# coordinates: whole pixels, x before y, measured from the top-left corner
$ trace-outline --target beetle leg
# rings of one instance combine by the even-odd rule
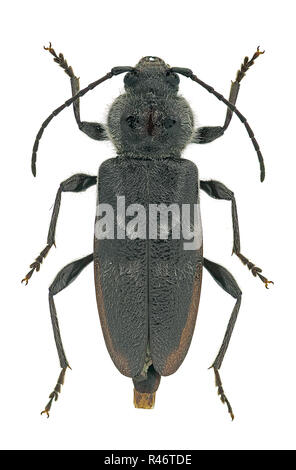
[[[233,111],[228,108],[227,111],[225,121],[223,126],[215,126],[217,127],[209,126],[201,127],[196,130],[192,142],[202,144],[211,142],[222,136],[228,127],[232,119]],[[265,52],[260,50],[258,46],[256,51],[250,60],[249,57],[245,57],[241,66],[237,73],[235,81],[231,82],[230,92],[228,101],[234,105],[236,103],[240,87],[240,83],[249,68],[253,65],[255,60],[260,55]]]
[[[269,284],[274,282],[269,280],[262,274],[262,269],[258,267],[253,263],[246,258],[240,251],[240,236],[237,209],[234,193],[223,184],[221,182],[213,180],[209,181],[200,181],[200,188],[204,191],[210,196],[215,199],[222,200],[226,200],[231,201],[232,207],[232,214],[233,236],[233,253],[241,260],[244,265],[246,265],[253,275],[254,277],[258,277],[265,285],[267,289]]]
[[[35,271],[37,272],[40,270],[40,266],[47,255],[52,245],[50,245],[48,244],[40,253],[38,257],[35,260],[30,266],[31,270],[26,274],[25,278],[23,278],[21,282],[25,282],[25,285],[27,285],[29,280]]]
[[[67,368],[70,367],[64,351],[60,331],[55,305],[53,297],[62,290],[72,283],[81,272],[89,263],[93,261],[93,253],[85,257],[75,261],[65,266],[58,274],[49,288],[49,300],[50,312],[54,336],[57,349],[62,370],[60,374],[55,388],[49,397],[50,399],[44,410],[41,414],[46,413],[49,418],[49,412],[53,402],[53,400],[57,401],[62,386],[64,382],[65,373]]]
[[[218,394],[223,404],[225,403],[227,406],[227,408],[232,420],[234,419],[234,416],[233,411],[231,405],[224,392],[224,390],[222,384],[222,383],[218,369],[213,366],[215,377],[215,384],[218,389]]]
[[[80,100],[78,99],[73,103],[74,115],[77,123],[80,130],[90,137],[95,140],[108,140],[108,135],[107,135],[105,127],[101,124],[94,122],[87,122],[81,121],[80,116]],[[75,96],[80,90],[79,78],[75,76],[72,67],[68,65],[67,61],[62,53],[57,54],[50,43],[48,47],[44,47],[45,50],[49,51],[51,55],[53,55],[55,61],[60,67],[64,69],[65,73],[70,77],[71,82],[72,96]]]
[[[258,46],[256,51],[250,60],[246,55],[240,68],[237,73],[235,81],[231,83],[231,87],[230,91],[229,100],[232,104],[236,103],[241,81],[244,77],[249,68],[253,65],[255,60],[266,51],[260,51],[260,46]],[[228,107],[225,121],[223,127],[224,132],[228,127],[232,118],[233,112]]]
[[[38,272],[42,263],[44,259],[47,255],[50,249],[54,245],[55,247],[55,236],[56,226],[60,208],[61,200],[61,196],[62,192],[81,192],[96,184],[98,177],[84,174],[76,174],[61,183],[55,199],[54,207],[50,224],[47,240],[47,246],[41,251],[39,255],[35,260],[29,267],[32,268],[21,282],[25,282],[26,286],[34,271]]]
[[[61,387],[64,383],[65,374],[67,369],[67,367],[64,367],[58,377],[57,383],[53,391],[49,396],[50,399],[45,408],[41,413],[41,415],[44,414],[48,415],[47,416],[48,419],[49,417],[49,412],[51,408],[53,400],[57,401],[59,394],[61,391]]]
[[[233,276],[223,267],[215,263],[204,258],[203,261],[204,266],[218,284],[229,294],[236,299],[236,303],[233,309],[226,331],[222,344],[216,357],[211,367],[214,369],[216,386],[218,387],[218,394],[223,404],[226,403],[230,415],[233,421],[234,415],[230,403],[225,395],[220,376],[218,371],[221,366],[230,341],[231,336],[234,328],[241,303],[241,297],[242,293]]]
[[[255,264],[248,260],[245,256],[240,253],[236,253],[235,251],[235,253],[242,262],[245,266],[246,265],[253,275],[254,277],[258,276],[263,283],[264,283],[266,288],[269,289],[268,284],[274,284],[274,282],[273,281],[269,281],[266,277],[261,274],[262,273],[262,269],[255,266]]]

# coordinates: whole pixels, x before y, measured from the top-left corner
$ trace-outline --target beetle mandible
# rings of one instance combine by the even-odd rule
[[[64,109],[73,104],[75,118],[80,130],[93,139],[100,141],[110,139],[116,148],[117,157],[106,160],[100,167],[98,177],[85,174],[76,174],[61,183],[57,193],[47,239],[47,245],[31,265],[31,269],[23,280],[27,284],[34,271],[39,271],[42,262],[55,242],[55,231],[63,192],[80,192],[96,184],[98,189],[98,210],[95,223],[99,231],[104,225],[105,235],[94,237],[94,248],[91,254],[64,267],[58,274],[49,288],[49,306],[56,345],[62,370],[55,387],[43,412],[49,415],[53,400],[57,401],[69,364],[63,348],[54,300],[55,295],[70,284],[90,262],[94,262],[96,295],[101,324],[107,348],[114,363],[120,372],[134,380],[134,405],[139,408],[152,409],[161,377],[171,375],[179,368],[187,353],[193,335],[199,303],[203,266],[215,280],[236,302],[231,315],[221,347],[212,365],[219,396],[234,419],[232,408],[224,392],[219,372],[227,349],[240,307],[242,293],[232,275],[223,267],[205,258],[202,249],[202,232],[199,211],[199,189],[216,199],[231,201],[232,206],[233,252],[266,287],[270,283],[259,268],[241,253],[236,201],[233,192],[217,180],[199,181],[198,170],[194,163],[181,157],[181,153],[189,143],[209,143],[223,135],[235,113],[244,125],[257,153],[260,166],[260,180],[264,180],[265,172],[262,154],[249,123],[235,106],[242,78],[262,52],[258,48],[252,58],[245,57],[230,90],[229,100],[202,81],[189,69],[169,66],[160,58],[152,56],[143,57],[135,67],[115,67],[103,77],[81,90],[78,79],[62,54],[57,54],[50,44],[47,49],[71,79],[72,97],[54,111],[43,123],[36,137],[32,157],[32,172],[36,177],[36,157],[40,139],[48,123]],[[228,107],[223,126],[194,128],[193,112],[185,99],[178,94],[179,74],[190,78],[215,96]],[[125,92],[114,101],[109,110],[107,124],[81,121],[79,98],[111,77],[124,73]],[[194,246],[185,250],[186,233],[174,238],[175,221],[172,209],[183,206],[189,208],[189,238],[195,235]],[[144,234],[139,232],[139,219],[129,228],[122,219],[118,196],[124,197],[124,204],[128,204],[130,217],[144,208]],[[102,225],[105,205],[114,209],[112,237],[106,228],[106,220]],[[151,225],[150,213],[152,207],[156,212],[155,227]],[[163,232],[163,220],[167,220],[167,230]]]

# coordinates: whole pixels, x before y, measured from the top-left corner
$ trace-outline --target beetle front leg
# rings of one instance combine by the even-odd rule
[[[78,98],[73,104],[74,116],[80,130],[93,139],[101,141],[104,140],[108,140],[108,136],[105,128],[102,124],[94,122],[89,122],[81,121],[80,114],[80,101]],[[71,82],[72,96],[75,96],[80,90],[79,78],[75,76],[74,72],[71,66],[68,65],[67,61],[62,53],[57,54],[50,43],[48,47],[44,47],[44,49],[50,52],[53,56],[55,61],[60,67],[64,69],[65,73],[70,77]]]
[[[55,341],[59,357],[60,364],[62,369],[59,376],[57,383],[53,391],[49,396],[50,399],[45,408],[40,414],[46,413],[48,418],[53,401],[57,401],[59,394],[61,391],[61,387],[64,383],[65,372],[70,366],[66,357],[61,337],[59,325],[54,300],[54,296],[65,288],[76,279],[76,278],[87,265],[93,261],[93,253],[67,265],[59,272],[49,288],[49,302],[50,312],[54,336]]]
[[[233,236],[233,253],[241,260],[244,265],[246,265],[253,275],[255,277],[259,277],[264,284],[267,289],[269,284],[274,282],[269,280],[262,274],[262,269],[258,267],[253,263],[246,258],[240,251],[240,236],[238,218],[236,202],[235,198],[234,193],[230,190],[223,184],[217,181],[213,180],[207,181],[200,181],[200,188],[204,191],[210,196],[215,199],[222,200],[226,200],[231,201],[232,207],[232,214]]]
[[[201,127],[196,130],[192,142],[202,144],[211,142],[222,136],[228,127],[231,121],[233,113],[231,109],[228,108],[227,111],[225,121],[223,126],[209,126]],[[240,69],[238,70],[235,81],[231,82],[230,92],[228,101],[234,105],[236,103],[240,87],[240,83],[247,71],[254,63],[254,62],[258,56],[265,52],[260,51],[258,46],[256,51],[250,60],[249,57],[245,57]]]
[[[56,197],[53,212],[51,219],[47,240],[47,244],[45,248],[41,251],[39,255],[35,260],[30,266],[31,270],[27,273],[25,277],[22,281],[27,285],[29,280],[35,271],[38,272],[43,261],[47,255],[50,249],[55,243],[55,236],[56,226],[60,208],[62,192],[81,192],[96,184],[98,177],[84,174],[76,174],[61,183],[58,191]]]

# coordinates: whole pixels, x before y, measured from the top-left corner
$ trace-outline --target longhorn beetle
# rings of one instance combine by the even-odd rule
[[[161,376],[168,376],[177,370],[186,356],[193,334],[199,303],[203,266],[215,280],[236,302],[231,315],[221,347],[212,365],[219,396],[233,418],[233,411],[223,389],[219,371],[231,337],[241,303],[241,291],[232,275],[223,267],[203,257],[201,224],[199,210],[199,189],[216,199],[232,201],[233,251],[254,276],[259,278],[266,286],[270,283],[259,268],[241,253],[237,209],[234,193],[219,181],[199,181],[197,166],[190,161],[181,158],[182,151],[189,143],[206,144],[222,136],[228,127],[234,112],[244,125],[256,151],[260,166],[260,180],[264,180],[265,172],[262,154],[249,123],[235,106],[241,82],[247,71],[262,52],[258,48],[252,58],[245,58],[231,86],[229,100],[202,81],[189,69],[169,66],[160,58],[151,56],[143,57],[135,67],[123,66],[115,67],[105,75],[81,90],[78,79],[62,54],[57,54],[50,44],[47,49],[71,79],[72,97],[52,112],[42,125],[35,139],[32,157],[32,172],[36,177],[36,159],[39,142],[47,125],[63,110],[73,104],[75,118],[80,130],[93,139],[100,141],[110,139],[116,148],[117,157],[106,160],[100,167],[98,177],[85,174],[76,174],[61,183],[57,193],[47,239],[47,245],[31,265],[31,269],[23,280],[27,284],[33,273],[40,270],[40,266],[55,241],[56,226],[63,192],[82,192],[94,184],[99,188],[93,253],[67,265],[59,272],[49,288],[49,304],[54,336],[62,370],[55,387],[43,412],[49,415],[53,400],[57,401],[69,364],[63,348],[54,300],[55,295],[70,284],[89,263],[94,263],[96,295],[101,324],[107,348],[115,365],[122,374],[132,378],[134,386],[134,407],[149,409],[153,407]],[[188,77],[211,93],[228,107],[223,126],[194,128],[193,113],[187,101],[178,94],[179,74]],[[125,91],[111,104],[106,125],[81,121],[79,98],[109,78],[124,73]],[[187,217],[187,230],[180,232],[181,210],[183,223]],[[190,239],[195,240],[188,248]]]

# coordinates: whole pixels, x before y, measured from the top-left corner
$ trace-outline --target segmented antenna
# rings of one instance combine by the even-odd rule
[[[223,95],[219,93],[212,87],[201,80],[189,69],[185,68],[174,67],[170,68],[171,72],[178,73],[192,79],[225,104],[230,110],[236,114],[242,123],[243,123],[252,142],[258,157],[260,168],[260,181],[263,182],[265,178],[265,169],[263,157],[258,143],[251,128],[246,119],[240,112],[235,105],[228,101]],[[240,81],[243,77],[247,69],[253,64],[255,59],[262,53],[257,47],[257,51],[254,55],[250,61],[246,58],[240,70],[238,71],[237,78]]]

